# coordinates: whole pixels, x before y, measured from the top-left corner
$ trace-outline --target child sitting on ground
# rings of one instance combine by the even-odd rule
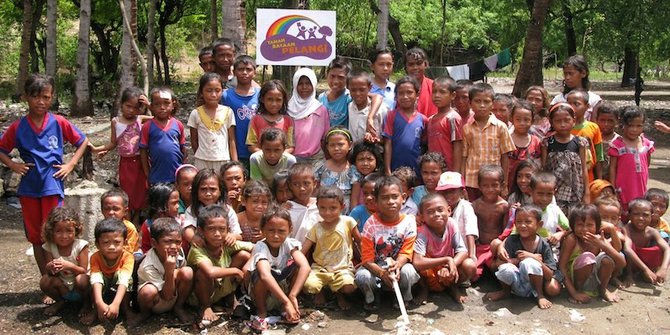
[[[238,219],[242,233],[242,240],[247,242],[256,243],[263,238],[260,228],[260,221],[263,214],[264,214],[272,200],[272,195],[270,189],[263,182],[251,180],[245,184],[242,193],[242,204],[246,207],[244,211],[237,214]]]
[[[361,262],[363,266],[357,270],[355,280],[356,284],[363,292],[365,299],[365,309],[374,310],[378,308],[379,300],[376,296],[381,284],[387,289],[392,289],[394,280],[398,282],[404,301],[412,301],[412,286],[418,282],[420,277],[411,263],[416,237],[416,224],[414,216],[399,213],[404,199],[401,180],[393,176],[381,177],[375,187],[375,196],[377,204],[377,212],[367,220],[362,234],[361,251]]]
[[[290,209],[290,215],[292,224],[291,237],[303,243],[307,234],[319,219],[318,210],[316,204],[316,199],[312,195],[317,185],[314,176],[314,170],[312,165],[308,163],[297,163],[288,170],[288,182],[289,188],[293,196],[293,198],[287,202],[285,206]]]
[[[311,272],[304,286],[304,292],[315,295],[315,305],[322,306],[326,301],[324,286],[328,286],[337,297],[338,306],[343,310],[347,310],[351,307],[345,296],[352,294],[356,288],[354,284],[354,268],[352,262],[354,243],[359,244],[361,239],[360,231],[356,228],[357,223],[350,217],[341,215],[344,204],[344,195],[340,189],[332,186],[328,187],[321,187],[317,195],[317,205],[321,219],[309,232],[303,245],[302,253],[307,257],[314,247],[312,256],[314,260],[311,267]]]
[[[131,253],[140,252],[140,246],[139,235],[135,226],[133,223],[127,220],[127,214],[130,212],[128,207],[129,205],[129,199],[127,194],[121,189],[114,189],[104,193],[101,197],[101,210],[104,218],[108,218],[112,217],[122,221],[126,227],[127,231],[127,236],[124,247],[125,250]]]
[[[661,284],[665,282],[668,266],[670,262],[670,248],[658,231],[650,226],[652,214],[652,204],[647,200],[639,198],[630,202],[628,207],[630,221],[624,226],[625,242],[624,252],[627,258],[627,262],[626,273],[623,286],[628,287],[633,284],[633,274],[639,272],[642,276],[644,280],[652,284]]]
[[[658,188],[651,188],[646,191],[644,198],[651,202],[653,211],[650,226],[658,230],[662,237],[667,241],[670,236],[670,226],[666,220],[662,217],[667,211],[670,198],[666,191]]]
[[[487,300],[494,301],[506,298],[512,293],[521,297],[536,297],[538,306],[542,309],[550,308],[552,304],[545,296],[557,296],[560,292],[561,286],[559,281],[553,278],[553,273],[557,270],[555,258],[550,244],[536,233],[542,225],[542,210],[533,204],[517,208],[515,222],[519,234],[512,235],[504,241],[504,247],[510,258],[499,265],[495,275],[504,288],[500,291],[486,294]]]
[[[419,226],[412,263],[421,276],[419,296],[417,298],[420,303],[424,303],[428,295],[428,290],[435,292],[440,292],[446,289],[451,297],[458,303],[464,303],[467,297],[455,285],[465,282],[476,274],[476,264],[468,255],[468,250],[453,219],[449,217],[450,208],[443,196],[436,193],[430,193],[420,202],[419,211],[423,224]]]

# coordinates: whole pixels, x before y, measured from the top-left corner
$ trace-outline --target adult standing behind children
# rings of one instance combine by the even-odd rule
[[[550,105],[567,102],[567,96],[573,89],[582,89],[588,93],[588,103],[589,107],[585,113],[585,119],[591,121],[592,117],[593,108],[602,100],[600,96],[590,91],[591,84],[589,80],[589,71],[588,64],[583,55],[573,55],[566,59],[563,65],[563,72],[564,78],[563,82],[564,86],[563,92],[555,96],[551,102]],[[596,114],[593,119],[598,116]]]
[[[236,48],[232,40],[225,38],[219,38],[213,42],[211,47],[213,60],[214,60],[213,72],[215,72],[221,76],[223,85],[226,89],[230,88],[235,89],[239,83],[237,77],[233,72],[234,65],[233,64],[236,57]],[[258,88],[261,86],[259,84],[252,80],[252,86]]]
[[[287,113],[294,121],[295,145],[293,153],[298,162],[307,162],[312,163],[323,158],[323,153],[321,149],[321,140],[328,130],[330,126],[330,121],[328,111],[324,105],[316,98],[316,91],[317,79],[313,70],[309,68],[300,68],[295,73],[293,77],[293,92],[288,104]]]
[[[425,76],[425,71],[429,66],[427,54],[423,49],[417,48],[412,48],[405,53],[405,67],[407,75],[412,76],[419,84],[420,88],[417,100],[416,109],[428,118],[437,113],[437,107],[433,104],[432,99],[433,80]]]
[[[28,241],[32,244],[35,258],[42,276],[46,273],[45,253],[42,247],[41,231],[51,209],[61,206],[64,195],[63,179],[72,171],[87,147],[88,140],[80,130],[63,117],[48,112],[55,92],[55,84],[53,78],[39,74],[33,74],[26,81],[22,98],[28,102],[28,114],[11,124],[0,139],[0,161],[16,173],[22,176],[17,192],[21,203],[25,230]],[[63,162],[65,140],[78,148],[68,163]],[[23,163],[14,162],[8,155],[14,148],[18,150]],[[54,303],[46,297],[42,300],[46,303]]]

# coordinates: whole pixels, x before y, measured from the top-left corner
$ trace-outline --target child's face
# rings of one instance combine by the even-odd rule
[[[346,87],[346,81],[347,73],[344,69],[338,68],[334,68],[329,70],[327,76],[327,82],[330,90],[335,93],[343,92]]]
[[[121,232],[108,232],[100,235],[98,239],[96,239],[96,246],[106,260],[112,262],[116,261],[123,253],[123,248],[125,245],[125,240]]]
[[[205,84],[203,88],[201,93],[204,101],[206,105],[218,106],[222,93],[223,89],[221,84],[218,80],[214,80]]]
[[[75,239],[76,235],[76,230],[73,222],[68,220],[64,220],[56,223],[53,228],[53,234],[52,238],[54,243],[59,247],[63,248],[72,245]]]
[[[629,208],[629,218],[633,228],[638,231],[644,231],[645,228],[651,224],[652,211],[652,207],[641,204]]]
[[[104,218],[115,218],[119,220],[124,220],[128,209],[122,198],[119,196],[106,197],[106,198],[102,200],[101,208],[102,212]]]
[[[371,152],[367,151],[362,151],[357,154],[355,161],[355,165],[357,169],[361,175],[365,176],[375,171],[377,164],[375,156]]]
[[[368,97],[369,92],[371,88],[371,84],[366,81],[363,77],[353,77],[349,82],[348,88],[352,99],[354,103],[358,106],[363,106],[367,105]]]
[[[533,214],[528,212],[517,212],[515,219],[515,226],[519,234],[523,238],[527,238],[535,236],[541,224]]]
[[[163,261],[169,256],[173,256],[174,257],[178,256],[182,241],[181,235],[178,231],[174,231],[168,233],[161,236],[157,239],[151,239],[151,243],[152,247],[156,252],[160,260]]]
[[[580,94],[572,94],[567,97],[567,99],[568,103],[572,106],[575,112],[575,117],[579,120],[580,120],[585,117],[584,116],[589,107],[588,102],[584,101],[584,97]]]
[[[478,121],[484,121],[488,119],[491,113],[493,102],[491,95],[485,92],[476,93],[471,99],[470,106],[474,113],[474,118]]]
[[[514,126],[514,131],[518,134],[528,134],[528,133],[533,122],[532,111],[522,108],[516,108],[512,117],[512,123]]]
[[[501,180],[501,176],[496,173],[489,173],[482,176],[479,181],[479,187],[482,193],[482,197],[484,201],[491,202],[495,202],[500,195],[502,186]]]
[[[244,203],[246,209],[247,217],[260,218],[267,209],[270,202],[268,196],[260,194],[256,194],[249,197],[245,199]]]
[[[131,119],[140,114],[140,107],[139,98],[137,97],[132,97],[122,103],[121,108],[121,112],[123,117],[127,119]]]
[[[282,158],[285,147],[283,143],[280,139],[275,139],[277,140],[271,141],[265,140],[261,145],[261,149],[263,153],[263,158],[267,163],[269,165],[273,166],[277,164],[280,160]]]
[[[432,96],[432,101],[439,110],[447,109],[450,108],[451,104],[454,99],[456,95],[455,91],[449,91],[449,85],[445,83],[437,83],[433,85]]]
[[[299,95],[302,99],[306,99],[310,98],[314,90],[313,86],[311,82],[307,76],[301,76],[298,82],[297,89],[298,96]]]
[[[596,228],[596,222],[592,217],[587,217],[583,220],[579,219],[575,221],[572,229],[574,232],[576,237],[581,240],[585,237],[587,233],[595,234],[597,233]]]
[[[283,182],[279,182],[277,186],[276,194],[275,195],[275,199],[278,204],[282,204],[292,198],[292,194],[289,188],[288,181],[289,180],[284,180]]]
[[[204,54],[199,58],[200,62],[199,64],[204,72],[206,73],[210,72],[214,72],[216,65],[212,53],[207,53],[209,54]]]
[[[228,72],[232,66],[235,56],[235,51],[233,47],[229,45],[220,45],[216,47],[214,59],[216,67],[221,71]]]
[[[171,98],[161,97],[161,92],[155,92],[152,96],[150,107],[150,109],[156,119],[161,120],[167,120],[170,116],[173,109],[173,103]]]
[[[526,167],[517,171],[516,178],[516,182],[520,190],[523,194],[531,194],[530,183],[531,178],[534,171],[534,169],[530,167]]]
[[[538,206],[544,210],[552,201],[555,191],[555,185],[551,183],[537,182],[534,189],[531,190],[531,194],[534,204]]]
[[[364,201],[364,205],[368,211],[368,212],[373,213],[375,213],[377,209],[376,202],[376,200],[374,194],[375,183],[371,182],[366,182],[361,189],[361,191],[363,194]]]
[[[439,164],[436,162],[429,161],[422,164],[420,170],[422,179],[427,190],[433,192],[437,186],[442,171]]]
[[[443,232],[446,226],[448,220],[451,214],[451,209],[446,200],[440,197],[438,197],[429,201],[422,206],[421,212],[421,216],[422,220],[431,230],[439,232]]]
[[[52,103],[53,95],[53,87],[49,86],[45,86],[37,95],[33,96],[24,96],[24,98],[27,102],[29,110],[29,112],[38,115],[45,115],[48,111]]]
[[[202,180],[198,187],[198,199],[204,207],[205,206],[214,204],[221,198],[221,191],[219,187],[219,182],[217,178],[212,177]]]
[[[317,207],[324,224],[329,227],[333,226],[339,222],[339,217],[345,205],[337,199],[331,198],[323,198],[317,200]]]
[[[428,62],[422,59],[413,57],[408,57],[406,60],[406,70],[407,74],[414,77],[418,80],[422,80],[424,76],[426,68],[428,67]]]
[[[405,200],[405,195],[402,191],[400,185],[390,185],[382,187],[376,200],[377,202],[377,208],[378,212],[383,219],[388,220],[393,220],[397,219],[403,204]]]
[[[207,220],[204,228],[198,228],[204,239],[207,245],[214,248],[221,248],[228,234],[228,223],[226,218],[222,217],[215,217]]]
[[[295,200],[300,203],[304,204],[308,203],[310,198],[314,191],[315,186],[315,180],[313,175],[308,173],[302,173],[295,176],[289,180],[289,188]]]
[[[452,209],[456,207],[461,199],[462,193],[462,189],[458,188],[452,188],[454,189],[450,189],[443,191],[441,191],[441,193],[445,198],[447,202]]]
[[[263,97],[262,101],[263,105],[268,113],[275,115],[280,113],[283,107],[284,102],[283,99],[283,93],[276,89],[272,89],[267,92]]]
[[[179,192],[175,190],[170,195],[168,199],[166,210],[166,213],[167,217],[176,217],[180,214],[178,214],[179,204]]]
[[[227,190],[233,190],[238,191],[245,185],[245,181],[244,174],[240,166],[233,166],[226,170],[223,174],[223,181],[225,186]]]
[[[234,75],[237,79],[238,83],[245,85],[250,84],[256,74],[256,70],[254,66],[250,64],[241,63],[234,67]]]
[[[530,102],[534,107],[536,112],[538,112],[545,108],[545,100],[541,92],[537,90],[533,90],[529,92],[528,93],[526,97],[526,101]]]
[[[406,110],[413,110],[414,108],[418,93],[415,89],[414,85],[410,83],[404,83],[397,87],[396,99],[398,104],[401,109]]]
[[[616,118],[614,114],[608,113],[603,114],[598,114],[596,122],[598,125],[603,135],[609,135],[613,133],[615,128],[618,123]]]
[[[575,124],[575,119],[568,111],[558,110],[553,113],[553,117],[550,121],[552,128],[559,134],[569,134]]]
[[[179,179],[176,184],[177,189],[181,199],[187,204],[191,204],[191,191],[194,177],[197,174],[195,170],[187,170],[179,173]]]
[[[655,223],[659,221],[661,216],[663,216],[667,210],[667,206],[665,201],[662,197],[658,196],[652,196],[647,199],[651,202],[652,206],[652,222]]]
[[[464,88],[461,88],[456,90],[456,92],[453,103],[459,114],[464,115],[469,112],[470,108],[470,103],[469,94],[468,90]]]
[[[280,248],[283,243],[291,232],[291,227],[290,223],[286,220],[278,217],[271,217],[265,224],[262,228],[261,231],[265,239],[267,244],[272,248],[276,250]]]
[[[625,124],[623,128],[623,134],[626,139],[633,140],[637,139],[644,131],[644,121],[643,117],[637,117],[628,121],[628,124]]]
[[[607,205],[598,205],[598,211],[601,217],[602,221],[611,223],[617,226],[620,222],[620,210],[617,206]]]
[[[376,78],[380,78],[386,80],[388,80],[393,71],[394,62],[393,61],[393,56],[390,54],[384,53],[386,54],[379,54],[376,59],[372,65],[372,71]]]
[[[327,150],[331,157],[335,161],[345,161],[351,147],[351,143],[348,137],[343,134],[336,133],[330,135],[327,139]]]
[[[492,112],[496,117],[499,120],[507,124],[509,120],[509,117],[511,112],[507,104],[501,101],[494,101],[492,105]]]
[[[573,65],[567,65],[563,67],[564,82],[567,87],[571,89],[578,88],[582,88],[582,79],[586,77],[586,71],[578,71]]]

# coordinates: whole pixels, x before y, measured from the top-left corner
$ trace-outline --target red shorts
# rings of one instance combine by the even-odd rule
[[[43,224],[45,223],[51,210],[62,205],[62,198],[58,195],[51,195],[37,198],[21,196],[19,198],[22,208],[24,227],[27,239],[32,244],[37,244],[41,245],[44,241],[42,240],[41,233]]]
[[[493,260],[493,256],[490,248],[490,244],[477,244],[476,247],[477,267],[476,271],[475,280],[479,278],[483,274],[485,266],[490,268],[492,264]]]
[[[439,266],[437,267],[428,269],[420,272],[421,277],[425,279],[426,284],[431,292],[440,292],[444,291],[447,286],[443,281],[438,275],[438,271],[444,267]]]
[[[119,183],[122,190],[128,195],[129,201],[128,208],[132,211],[144,209],[146,201],[147,185],[146,177],[143,171],[141,163],[140,156],[134,156],[132,157],[120,157],[119,166]]]

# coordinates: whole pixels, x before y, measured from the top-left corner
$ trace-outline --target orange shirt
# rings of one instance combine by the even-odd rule
[[[416,239],[417,233],[416,221],[414,215],[409,215],[401,214],[397,222],[384,222],[379,218],[377,214],[373,214],[365,223],[362,236],[361,249],[361,263],[365,263],[374,262],[378,264],[384,264],[387,257],[395,259],[402,255],[411,260],[413,255],[414,245]]]
[[[132,254],[124,250],[121,256],[117,259],[115,263],[110,265],[103,257],[100,251],[95,252],[91,257],[90,262],[90,271],[91,275],[90,280],[91,284],[99,283],[104,285],[104,279],[114,278],[117,274],[117,285],[124,285],[128,288],[131,281],[134,265],[134,258]]]

